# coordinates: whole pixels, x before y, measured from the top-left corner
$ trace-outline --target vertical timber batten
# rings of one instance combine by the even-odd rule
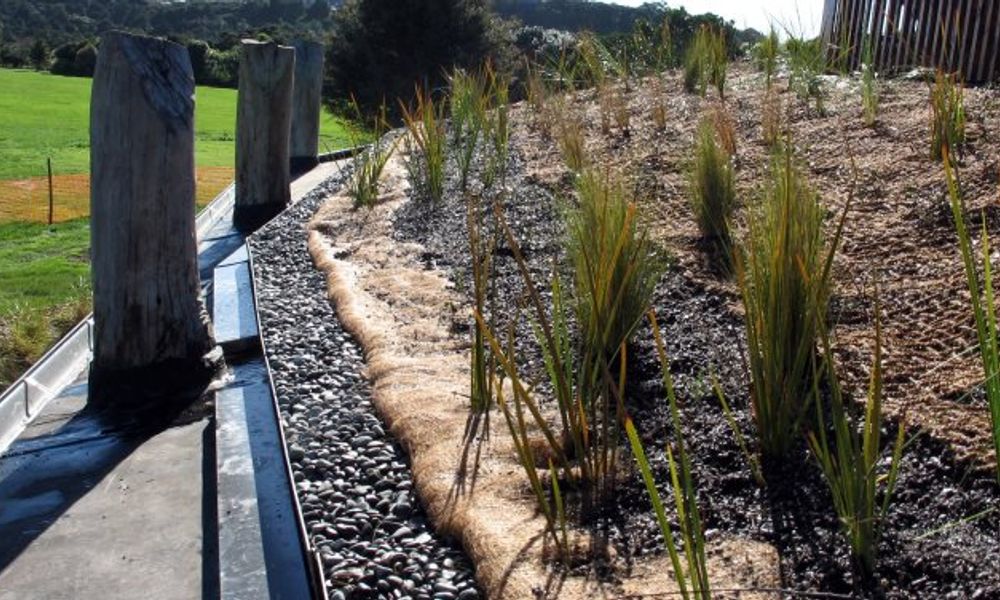
[[[873,60],[879,70],[897,70],[908,67],[919,66],[957,72],[968,83],[985,83],[997,80],[997,55],[1000,50],[1000,0],[832,0],[824,3],[822,38],[828,47],[831,60],[843,57],[834,52],[849,54],[841,64],[853,67],[860,64],[866,42],[872,45]]]

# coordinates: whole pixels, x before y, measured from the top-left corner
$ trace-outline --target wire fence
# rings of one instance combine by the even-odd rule
[[[0,181],[0,223],[14,221],[44,223],[57,223],[89,216],[90,204],[90,174],[58,174],[58,165],[52,164],[57,173],[49,177],[47,164],[43,161],[38,168],[22,177]],[[196,200],[199,207],[208,203],[233,180],[234,167],[198,167],[196,173]]]

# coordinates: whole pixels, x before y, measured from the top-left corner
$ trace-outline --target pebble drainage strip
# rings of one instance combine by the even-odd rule
[[[341,326],[326,296],[325,278],[311,263],[304,226],[326,196],[340,187],[344,179],[343,173],[331,178],[251,237],[250,244],[254,259],[255,280],[261,328],[277,395],[295,481],[310,538],[319,552],[331,599],[364,598],[471,600],[482,597],[475,583],[472,567],[462,550],[436,534],[416,499],[406,455],[386,433],[372,407],[370,386],[359,374],[364,362],[361,349]]]

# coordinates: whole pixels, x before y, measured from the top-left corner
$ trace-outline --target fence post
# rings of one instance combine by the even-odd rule
[[[295,67],[292,108],[290,149],[291,171],[295,173],[307,171],[318,163],[321,102],[323,75],[323,45],[316,42],[300,40],[294,43],[295,53]]]
[[[294,75],[295,51],[292,47],[243,39],[241,46],[237,108],[235,201],[234,222],[238,228],[252,230],[284,209],[290,203],[290,171],[289,148],[292,92]]]
[[[209,380],[219,363],[220,357],[201,297],[195,224],[194,121],[194,76],[185,47],[160,39],[115,32],[104,35],[93,81],[90,122],[91,136],[91,231],[94,308],[94,353],[89,383],[91,400],[118,405],[134,399],[142,402],[145,393],[169,397]]]
[[[48,225],[53,226],[53,208],[54,203],[53,190],[53,177],[52,172],[51,157],[47,157],[48,188],[49,194],[48,217]]]

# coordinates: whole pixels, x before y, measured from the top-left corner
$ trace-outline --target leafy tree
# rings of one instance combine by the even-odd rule
[[[408,102],[413,98],[415,85],[434,90],[444,84],[444,73],[455,67],[476,68],[488,58],[500,54],[501,44],[497,26],[482,0],[348,0],[334,16],[334,32],[328,47],[327,64],[327,101],[333,109],[343,112],[352,96],[362,111],[371,116],[384,101],[390,111],[398,110],[397,99]]]
[[[40,38],[36,38],[29,51],[29,59],[32,66],[37,70],[43,70],[48,67],[49,59],[49,51],[44,41]]]
[[[77,51],[74,58],[74,71],[76,75],[89,77],[93,76],[96,66],[98,50],[94,45],[88,42],[81,46]]]

